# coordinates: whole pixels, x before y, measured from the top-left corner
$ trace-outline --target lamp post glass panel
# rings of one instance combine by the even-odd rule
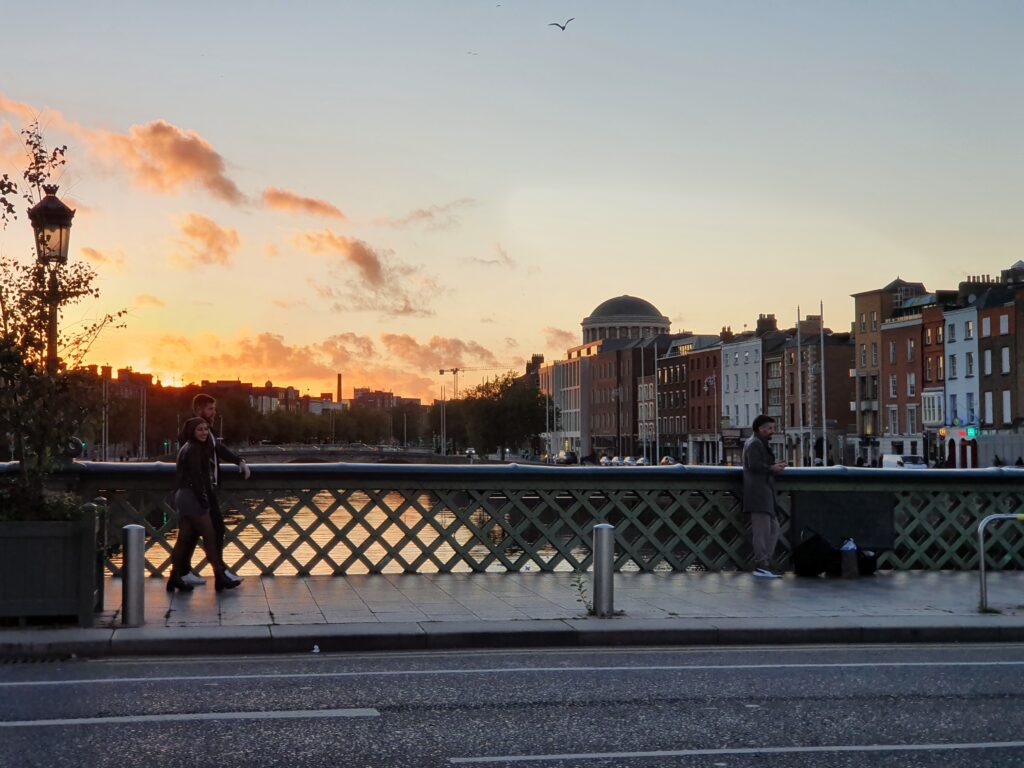
[[[67,263],[70,231],[75,212],[56,197],[58,187],[54,185],[44,185],[45,197],[27,212],[34,231],[38,261],[48,272],[46,297],[48,312],[47,339],[47,372],[56,373],[58,367],[57,346],[57,316],[62,297],[59,288],[56,269]]]

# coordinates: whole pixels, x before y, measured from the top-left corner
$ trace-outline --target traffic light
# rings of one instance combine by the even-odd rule
[[[169,447],[169,441],[165,439],[163,442],[163,447],[166,451]]]

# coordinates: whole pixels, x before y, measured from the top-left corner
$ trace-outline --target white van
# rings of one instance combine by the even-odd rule
[[[914,470],[923,469],[927,469],[927,463],[923,457],[914,455],[907,455],[887,454],[882,457],[881,467],[891,469],[910,469]]]

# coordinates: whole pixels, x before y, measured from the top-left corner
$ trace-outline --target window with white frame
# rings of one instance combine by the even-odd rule
[[[916,396],[916,373],[912,372],[907,374],[907,396]]]
[[[871,345],[871,362],[873,368],[878,366],[878,344],[873,342]]]
[[[975,398],[975,394],[972,392],[966,392],[966,417],[968,423],[974,423],[977,418]]]
[[[914,338],[907,338],[907,361],[913,361],[914,357],[916,344]]]
[[[969,377],[973,377],[975,373],[974,366],[974,352],[965,352],[965,375]]]
[[[1009,333],[1008,326],[1008,321],[1009,319],[1008,314],[1001,314],[999,317],[999,335],[1005,335]]]
[[[964,339],[973,339],[974,335],[974,320],[966,320],[964,323],[964,332],[965,330]]]
[[[889,364],[895,364],[896,360],[896,340],[890,340],[889,345]]]
[[[993,394],[990,390],[983,393],[983,414],[982,418],[985,423],[993,423]]]
[[[990,349],[983,350],[983,374],[987,376],[992,374],[992,354]]]
[[[878,315],[877,311],[871,311],[871,330],[874,331],[878,329]]]
[[[944,381],[945,377],[945,356],[941,356],[937,358],[938,372],[938,381]]]
[[[957,358],[956,354],[952,354],[949,356],[948,371],[948,376],[951,380],[957,378]]]
[[[887,410],[888,417],[887,430],[888,434],[898,434],[899,432],[898,406],[890,406]]]
[[[927,357],[925,361],[925,382],[931,382],[933,377],[933,362],[931,357]]]
[[[956,342],[956,328],[955,323],[949,323],[947,330],[947,341],[950,343]]]
[[[981,319],[981,338],[988,338],[991,334],[991,318],[987,316],[982,318]]]
[[[910,406],[907,406],[906,415],[906,429],[908,434],[913,434],[919,431],[917,420],[917,408],[914,404]]]
[[[949,397],[948,417],[951,422],[958,418],[957,395],[955,394],[950,394]]]
[[[1009,390],[1002,390],[1002,420],[1004,424],[1012,424],[1011,403],[1011,394]]]
[[[896,374],[890,374],[889,379],[889,397],[893,399],[897,397],[898,393],[898,382]]]
[[[862,368],[867,367],[866,345],[861,343],[860,350],[860,364]]]
[[[1001,373],[1006,374],[1010,372],[1010,366],[1009,347],[1001,347]]]

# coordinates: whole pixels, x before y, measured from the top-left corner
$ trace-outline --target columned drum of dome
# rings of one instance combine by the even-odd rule
[[[596,307],[589,316],[582,321],[584,343],[602,339],[633,338],[647,337],[669,332],[670,320],[648,301],[637,297],[623,295],[605,301]]]

